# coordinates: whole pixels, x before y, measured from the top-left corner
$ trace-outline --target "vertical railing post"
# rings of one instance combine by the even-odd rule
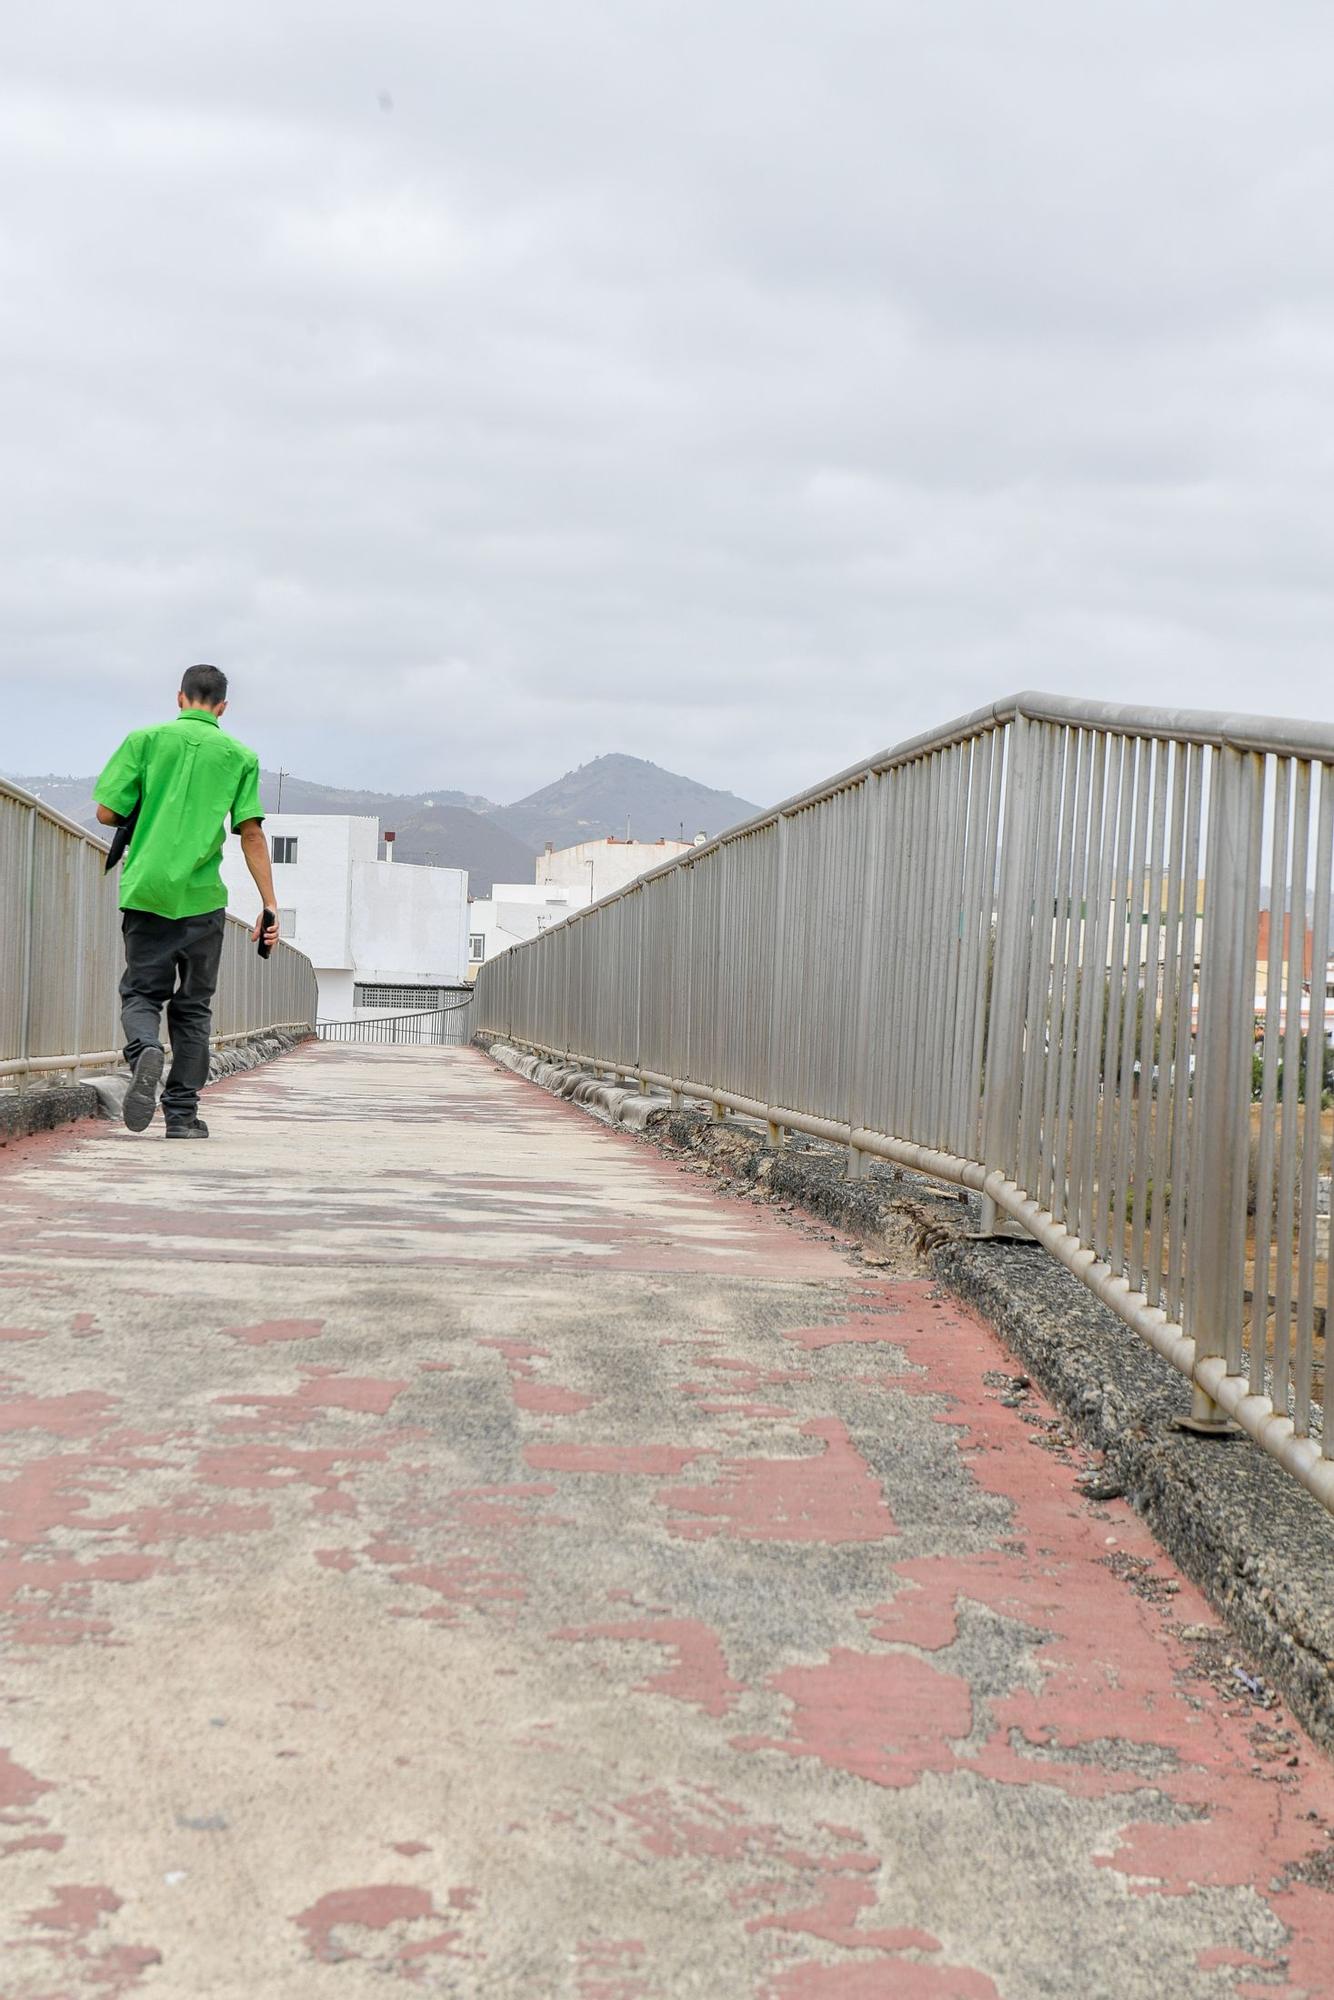
[[[77,881],[73,952],[74,1004],[72,1041],[72,1080],[77,1081],[82,1052],[85,969],[85,928],[87,869],[87,852],[81,842],[75,848],[73,856]]]
[[[720,967],[731,962],[732,942],[728,933],[729,906],[730,902],[728,877],[730,857],[724,848],[716,852],[713,865],[717,881],[714,961],[711,970],[710,989],[712,997],[712,1045],[711,1074],[707,1081],[712,1088],[726,1089],[730,1083],[735,1089],[735,1081],[726,1074],[725,980]],[[722,1121],[728,1115],[726,1107],[715,1102],[713,1115]]]
[[[28,810],[28,832],[25,861],[24,933],[20,989],[19,1034],[19,1057],[26,1064],[31,1056],[32,1002],[33,974],[35,950],[36,900],[36,851],[37,813],[33,807]],[[25,1085],[28,1077],[21,1071],[21,1080]]]
[[[988,1171],[1009,1171],[1014,1165],[1014,1146],[1024,1058],[1024,974],[1032,912],[1037,768],[1041,731],[1019,713],[1011,725],[1003,825],[1000,834],[1000,872],[983,1093],[983,1161]],[[984,1194],[981,1217],[982,1234],[995,1232],[996,1204]]]
[[[1313,856],[1313,901],[1311,925],[1309,1002],[1305,1044],[1305,1084],[1297,1250],[1297,1323],[1292,1378],[1296,1435],[1309,1436],[1315,1361],[1314,1349],[1317,1272],[1316,1218],[1318,1178],[1322,1145],[1323,1080],[1325,1055],[1326,993],[1329,961],[1331,893],[1334,870],[1334,768],[1320,765],[1316,844]],[[1328,1276],[1333,1263],[1326,1244],[1326,1304],[1334,1308],[1334,1284]],[[1323,1455],[1332,1456],[1326,1435]]]
[[[787,816],[780,813],[775,827],[776,847],[774,919],[767,1057],[765,1072],[765,1100],[770,1107],[778,1103],[778,1079],[786,989],[784,985],[787,927],[787,875],[789,824]],[[770,1120],[767,1125],[770,1144],[779,1145],[783,1140],[782,1128]]]
[[[643,1072],[646,1067],[644,1051],[643,998],[644,923],[643,885],[635,891],[635,903],[637,919],[635,964],[636,976],[635,1041],[635,1065],[640,1092],[647,1095],[648,1085]]]
[[[1197,1074],[1191,1083],[1196,1109],[1188,1194],[1188,1270],[1186,1332],[1194,1339],[1196,1361],[1223,1356],[1230,1372],[1239,1372],[1244,1283],[1258,886],[1259,825],[1263,759],[1225,746],[1215,750],[1212,761],[1200,974],[1200,1012]],[[1226,1421],[1206,1393],[1197,1386],[1190,1421],[1193,1428],[1226,1429]]]
[[[856,996],[855,1037],[848,1107],[850,1135],[863,1128],[866,1122],[866,1091],[872,1032],[871,995],[875,956],[874,946],[883,918],[880,891],[881,826],[883,817],[882,778],[874,772],[865,779],[862,802],[865,833],[854,991]],[[848,1170],[850,1178],[862,1178],[866,1170],[866,1157],[854,1142],[850,1142]]]

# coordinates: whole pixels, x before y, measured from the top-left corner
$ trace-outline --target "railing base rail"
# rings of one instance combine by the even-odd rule
[[[0,1077],[20,1084],[28,1073],[42,1075],[79,1072],[116,1066],[125,1060],[123,1048],[77,1055],[50,1056],[0,1063]],[[215,1050],[252,1040],[264,1035],[299,1032],[314,1033],[314,1025],[308,1021],[298,1022],[293,1021],[268,1024],[210,1038],[210,1047]],[[164,1040],[164,1047],[170,1052],[170,1036]]]

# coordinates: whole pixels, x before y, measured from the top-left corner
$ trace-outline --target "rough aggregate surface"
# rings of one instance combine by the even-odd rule
[[[1090,1497],[1103,1466],[977,1316],[887,1245],[870,1264],[848,1235],[706,1179],[487,1062],[476,1050],[307,1048],[212,1092],[208,1147],[174,1147],[103,1125],[9,1150],[0,1177],[0,1605],[8,1662],[0,1714],[0,1991],[13,2000],[126,1995],[313,2000],[409,1992],[538,2000],[965,2000],[1312,1997],[1329,1989],[1334,1774],[1124,1499]]]
[[[781,1210],[810,1213],[858,1236],[868,1262],[890,1257],[935,1275],[982,1314],[1054,1404],[1072,1434],[1104,1456],[1093,1489],[1128,1497],[1162,1543],[1205,1591],[1236,1637],[1326,1750],[1334,1752],[1334,1518],[1273,1462],[1241,1437],[1216,1442],[1181,1433],[1173,1421],[1189,1409],[1189,1388],[1175,1370],[1033,1242],[976,1240],[977,1206],[953,1191],[879,1164],[863,1180],[848,1180],[843,1150],[800,1138],[775,1151],[754,1128],[734,1121],[720,1125],[695,1109],[670,1113],[661,1107],[648,1122],[649,1139],[669,1153],[685,1154],[736,1192],[754,1191]]]

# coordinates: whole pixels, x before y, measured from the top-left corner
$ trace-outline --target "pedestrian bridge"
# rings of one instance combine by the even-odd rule
[[[1034,1238],[1191,1383],[1197,1429],[1241,1429],[1334,1511],[1334,1427],[1323,1337],[1334,1312],[1334,1260],[1329,1253],[1334,1107],[1334,725],[1166,711],[1022,694],[880,754],[725,834],[480,968],[473,1002],[441,1015],[341,1024],[336,1033],[448,1042],[490,1032],[538,1055],[637,1077],[642,1085],[764,1119],[773,1138],[798,1130],[847,1145],[851,1174],[877,1155],[976,1192],[984,1232],[1002,1217]],[[0,1086],[114,1063],[115,910],[100,878],[101,846],[15,787],[0,785]],[[314,1021],[315,981],[309,962],[287,945],[261,967],[230,922],[215,1022],[222,1042]]]
[[[165,1146],[89,1120],[0,1151],[0,1496],[9,1669],[0,1739],[0,1873],[6,2000],[85,1992],[305,2000],[393,1990],[580,2000],[954,2000],[1327,1992],[1334,1780],[1123,1502],[1082,1492],[1080,1448],[988,1331],[934,1286],[760,1200],[722,1194],[667,1156],[418,1023],[409,1046],[321,1041],[212,1088],[208,1146]],[[1024,695],[846,772],[481,968],[468,1028],[731,1115],[845,1146],[851,1175],[878,1157],[970,1191],[982,1231],[1019,1225],[1182,1373],[1205,1428],[1230,1418],[1325,1505],[1334,1501],[1323,1348],[1330,1307],[1328,1058],[1334,729],[1099,707]],[[115,920],[97,842],[0,784],[0,1109],[88,1110],[79,1080],[115,1062]],[[225,1044],[312,1023],[314,974],[289,946],[263,967],[231,927],[216,1025]]]
[[[603,1126],[468,1049],[307,1047],[211,1090],[207,1149],[89,1124],[0,1153],[7,1657],[0,1800],[6,1996],[99,1993],[303,2000],[414,1990],[451,1995],[881,2000],[1327,1992],[1332,1916],[1310,1858],[1334,1822],[1334,1780],[1280,1710],[1240,1698],[1214,1617],[1125,1506],[1079,1495],[1080,1453],[984,1327],[915,1274],[867,1264],[851,1246],[766,1204],[722,1195],[649,1145]]]

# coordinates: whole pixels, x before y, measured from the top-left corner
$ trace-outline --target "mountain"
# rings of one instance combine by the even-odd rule
[[[24,775],[5,770],[0,774],[36,796],[56,811],[90,829],[97,827],[92,796],[95,774],[85,777],[46,775]]]
[[[479,816],[500,809],[483,797],[448,789],[404,795],[330,787],[282,773],[281,784],[281,810],[292,812],[323,814],[360,814],[380,816],[386,826],[396,830],[394,816],[437,806],[459,807]],[[267,811],[278,811],[279,774],[261,771],[262,800]]]
[[[475,896],[488,895],[494,880],[532,882],[536,851],[487,815],[495,809],[489,800],[445,789],[413,795],[386,794],[325,786],[283,773],[281,789],[282,809],[286,812],[365,815],[378,818],[382,829],[396,832],[396,860],[460,868],[468,871],[470,892]],[[96,777],[29,776],[6,774],[63,815],[92,830],[97,828],[92,791]],[[277,773],[261,771],[261,799],[267,813],[278,810],[279,782]]]
[[[731,793],[720,792],[628,755],[605,755],[508,807],[448,788],[406,795],[330,787],[282,773],[281,808],[288,813],[372,815],[396,834],[395,859],[467,869],[471,895],[488,896],[495,881],[533,882],[535,858],[550,840],[557,847],[630,831],[641,840],[719,832],[756,812],[756,808]],[[92,793],[94,777],[13,776],[15,781],[66,816],[92,829],[96,824]],[[278,810],[279,774],[261,772],[261,797],[267,812]]]
[[[714,835],[752,816],[758,808],[735,795],[710,788],[636,757],[612,753],[593,760],[510,806],[491,809],[491,817],[539,853],[549,840],[556,848],[611,835],[624,837],[627,829],[638,839],[691,838],[700,830]]]
[[[460,806],[437,803],[442,794],[430,795],[438,801],[404,814],[401,800],[395,801],[398,815],[380,813],[382,829],[396,832],[395,860],[467,869],[471,896],[488,897],[495,881],[531,883],[535,876],[535,851],[493,820]]]
[[[382,831],[394,831],[396,861],[466,869],[472,896],[488,896],[494,881],[532,881],[536,853],[487,815],[497,810],[490,800],[445,788],[406,796],[328,787],[284,774],[281,789],[282,811],[315,814],[352,814],[378,817]],[[261,797],[267,811],[277,811],[278,781],[276,773],[261,772]]]

